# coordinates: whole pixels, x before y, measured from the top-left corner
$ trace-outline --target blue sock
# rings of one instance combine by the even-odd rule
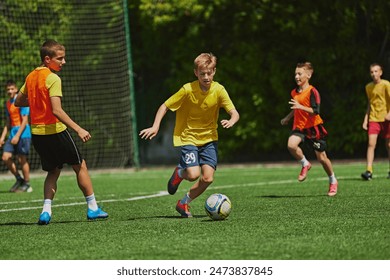
[[[180,203],[183,204],[189,204],[192,200],[189,196],[189,195],[187,192],[181,200]]]
[[[180,178],[183,178],[183,175],[182,177],[184,169],[181,169],[181,167],[178,171],[178,173],[177,173]]]

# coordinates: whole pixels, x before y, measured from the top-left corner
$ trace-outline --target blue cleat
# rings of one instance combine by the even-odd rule
[[[45,212],[41,213],[38,221],[38,225],[48,225],[50,223],[51,217],[48,212]]]
[[[94,211],[88,208],[87,215],[87,219],[90,220],[103,219],[108,218],[108,214],[105,212],[99,207],[98,208],[96,211]]]

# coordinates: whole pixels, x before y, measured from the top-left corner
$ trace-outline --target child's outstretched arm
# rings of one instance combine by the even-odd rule
[[[158,133],[160,126],[162,120],[168,110],[167,106],[164,104],[162,104],[159,108],[156,114],[154,122],[152,127],[144,129],[139,133],[139,136],[143,139],[148,139],[150,140],[155,137]]]
[[[221,120],[221,124],[223,128],[231,128],[239,119],[239,114],[237,110],[235,109],[233,109],[228,112],[230,116],[231,116],[229,120],[224,120],[226,119]]]
[[[294,115],[294,111],[292,109],[288,115],[281,120],[281,125],[287,125],[293,116]]]
[[[50,97],[50,99],[52,107],[52,113],[63,123],[68,127],[77,133],[80,139],[84,142],[90,141],[91,137],[91,136],[89,132],[81,127],[75,122],[71,119],[69,115],[63,110],[61,102],[61,98],[57,96],[53,96],[55,97]]]
[[[16,145],[17,145],[23,132],[25,129],[29,121],[29,119],[27,115],[22,115],[22,123],[21,123],[17,132],[13,137],[11,140],[11,144]]]
[[[385,121],[390,121],[390,110],[385,117]]]
[[[7,122],[3,129],[0,139],[0,147],[2,147],[5,143],[5,139],[8,133],[10,125],[9,117],[8,116],[6,122]]]
[[[364,130],[368,130],[368,123],[370,111],[370,106],[369,101],[368,103],[365,115],[363,120],[362,127]]]

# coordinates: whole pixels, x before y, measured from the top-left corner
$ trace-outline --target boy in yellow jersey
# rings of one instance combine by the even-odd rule
[[[313,149],[316,155],[317,159],[322,165],[329,178],[329,187],[328,196],[334,196],[337,194],[338,182],[334,174],[331,162],[327,156],[326,151],[327,146],[326,141],[327,132],[323,125],[323,121],[319,114],[320,112],[320,97],[319,93],[313,86],[308,83],[313,73],[313,68],[310,62],[298,63],[295,70],[295,80],[298,87],[292,90],[290,102],[292,111],[287,116],[280,121],[282,125],[287,125],[291,118],[294,118],[293,126],[291,134],[288,140],[288,149],[292,156],[302,164],[302,168],[297,180],[301,182],[305,180],[312,164],[307,160],[302,150],[299,146],[302,143],[306,143],[309,147]]]
[[[381,65],[374,63],[370,65],[370,74],[373,82],[368,83],[365,88],[368,101],[367,109],[362,126],[364,130],[366,130],[368,134],[368,142],[366,158],[367,162],[366,171],[360,175],[365,180],[371,180],[373,172],[373,164],[378,136],[381,135],[381,137],[385,139],[385,143],[389,161],[389,170],[387,178],[390,179],[390,82],[381,78],[383,71]]]
[[[224,87],[217,82],[213,81],[216,70],[217,59],[212,53],[201,53],[194,61],[194,73],[198,80],[186,84],[177,92],[169,98],[159,107],[152,127],[142,130],[139,135],[143,139],[151,139],[157,135],[162,120],[168,110],[176,112],[176,120],[173,138],[174,146],[181,146],[181,156],[179,165],[176,167],[168,183],[168,192],[172,195],[176,193],[179,185],[183,179],[190,181],[196,181],[182,199],[177,202],[176,209],[183,217],[187,218],[192,217],[188,204],[204,192],[213,181],[215,171],[217,167],[217,153],[218,135],[217,131],[219,112],[220,108],[224,108],[231,118],[221,120],[221,124],[223,128],[231,128],[239,119],[239,114]]]
[[[38,153],[41,159],[42,169],[48,172],[44,184],[44,205],[38,221],[38,225],[45,225],[49,224],[52,214],[51,207],[54,196],[57,190],[57,181],[60,175],[63,164],[67,164],[71,165],[76,174],[78,185],[85,197],[87,202],[87,216],[88,220],[94,220],[108,217],[107,213],[101,210],[96,201],[92,184],[85,161],[82,157],[75,143],[67,129],[68,127],[75,131],[83,142],[87,142],[91,137],[90,133],[74,122],[62,108],[61,102],[62,98],[62,89],[60,77],[53,72],[59,72],[65,63],[65,47],[54,40],[47,40],[40,49],[40,53],[42,64],[31,72],[27,77],[24,84],[21,88],[15,103],[16,106],[30,106],[31,125],[33,146]]]

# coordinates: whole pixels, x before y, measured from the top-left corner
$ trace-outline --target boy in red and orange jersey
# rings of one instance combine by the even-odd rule
[[[29,182],[30,172],[30,167],[27,158],[30,150],[31,142],[31,130],[28,121],[29,113],[30,115],[29,107],[23,107],[19,108],[14,105],[18,90],[15,81],[9,80],[6,84],[7,93],[10,98],[5,102],[6,124],[3,129],[0,139],[0,147],[3,147],[3,152],[2,159],[9,170],[15,177],[16,181],[10,189],[10,192],[33,192]],[[14,154],[22,170],[23,178],[19,172],[17,166],[13,159]],[[6,137],[9,133],[9,138],[5,141]]]
[[[282,125],[288,124],[289,120],[294,117],[292,132],[288,140],[288,149],[292,156],[302,164],[302,168],[297,180],[301,182],[305,180],[312,164],[307,160],[302,150],[299,146],[301,143],[305,143],[314,150],[318,160],[322,165],[329,178],[329,187],[328,196],[335,196],[338,188],[338,182],[334,174],[331,162],[327,156],[326,151],[327,145],[326,140],[327,132],[323,125],[323,121],[319,114],[320,112],[320,97],[319,93],[313,86],[308,83],[313,73],[313,68],[310,62],[297,63],[295,74],[295,80],[298,87],[291,91],[291,99],[289,103],[292,110],[286,117],[281,120]]]
[[[59,72],[65,63],[65,47],[54,40],[47,40],[40,49],[40,53],[42,64],[31,72],[26,79],[15,102],[15,106],[30,106],[31,119],[32,139],[33,144],[41,159],[42,169],[48,172],[44,184],[44,202],[43,209],[38,221],[38,225],[48,225],[51,219],[51,207],[52,201],[57,190],[57,181],[60,175],[63,164],[67,164],[71,165],[76,174],[78,185],[85,197],[87,202],[87,219],[92,220],[109,217],[107,213],[101,210],[96,201],[92,184],[85,161],[81,155],[75,143],[67,129],[68,127],[75,131],[84,143],[91,139],[90,133],[74,122],[62,108],[61,102],[62,96],[61,78],[53,72]]]

